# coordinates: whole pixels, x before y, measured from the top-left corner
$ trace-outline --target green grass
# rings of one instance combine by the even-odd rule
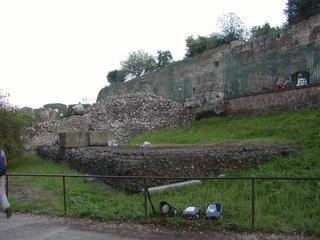
[[[320,176],[320,110],[309,110],[308,111],[251,117],[218,117],[201,120],[179,129],[169,129],[139,136],[133,139],[130,143],[135,144],[147,141],[158,144],[171,143],[197,143],[218,142],[228,140],[265,140],[295,143],[300,147],[299,153],[293,156],[273,158],[267,163],[237,172],[231,171],[225,173],[230,176]],[[320,234],[320,182],[308,182],[296,181],[292,182],[262,181],[256,181],[256,228],[266,231],[278,231],[285,232],[296,231]],[[173,204],[180,210],[192,204],[203,206],[208,202],[221,201],[225,204],[225,213],[223,219],[213,223],[204,220],[186,221],[177,217],[164,221],[168,225],[178,227],[195,223],[207,227],[217,224],[225,225],[234,224],[240,229],[249,229],[251,225],[251,186],[250,181],[208,181],[200,185],[169,191],[165,193],[152,195],[153,202],[157,206],[161,200],[165,200]],[[68,214],[76,216],[87,216],[103,220],[112,219],[143,220],[143,195],[132,195],[95,183],[85,183],[80,179],[67,179],[67,186]],[[59,214],[63,212],[61,185],[62,179],[46,179],[36,178],[30,179],[16,179],[18,187],[22,182],[27,188],[33,187],[34,192],[41,195],[36,201],[24,202],[19,197],[16,192],[12,200],[14,208],[24,211],[33,211]],[[15,161],[10,168],[10,172],[37,173],[75,173],[63,165],[32,156]],[[158,218],[152,217],[151,220],[156,222]]]
[[[142,219],[144,215],[143,196],[139,195],[132,195],[106,187],[103,183],[84,182],[83,178],[66,178],[67,202],[67,211],[70,216],[83,216],[95,218],[101,220],[113,219],[126,220]],[[64,213],[63,204],[62,178],[44,177],[10,177],[10,200],[14,209],[25,212],[30,212],[53,214],[61,215]],[[15,173],[33,173],[54,174],[58,173],[63,174],[77,174],[75,171],[71,170],[64,164],[58,164],[52,161],[44,160],[37,156],[31,155],[14,161],[10,166],[10,172]],[[126,207],[130,207],[131,211],[124,211]]]

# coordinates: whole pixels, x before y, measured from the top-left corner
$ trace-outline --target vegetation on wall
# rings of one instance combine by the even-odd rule
[[[112,70],[114,71],[110,71],[107,75],[107,79],[110,84],[120,83],[125,81],[126,73],[126,71],[122,70]]]
[[[165,51],[158,50],[157,55],[157,68],[161,68],[160,69],[164,68],[169,65],[173,62],[173,58],[171,52],[167,50]]]
[[[252,38],[257,38],[269,35],[278,33],[282,31],[284,27],[274,27],[270,26],[270,24],[266,22],[264,25],[258,26],[253,26],[250,30],[251,39]]]
[[[241,20],[236,14],[232,13],[228,13],[220,17],[217,24],[221,31],[218,33],[213,33],[208,36],[200,36],[200,35],[196,38],[190,36],[185,40],[186,44],[186,57],[193,57],[201,54],[206,50],[215,48],[229,43],[235,40],[245,40],[247,37],[247,31],[245,26]]]
[[[246,41],[250,38],[257,38],[272,34],[275,34],[283,30],[285,26],[279,27],[277,26],[273,27],[267,22],[260,26],[254,26],[248,31],[245,25],[239,17],[234,13],[228,13],[223,15],[218,19],[217,24],[220,30],[207,36],[198,35],[197,37],[192,36],[188,36],[185,41],[186,45],[186,53],[185,55],[187,58],[196,56],[202,54],[204,51],[218,47],[236,40],[241,41]],[[125,81],[126,77],[129,73],[134,77],[140,76],[146,73],[154,71],[155,69],[164,68],[173,62],[171,53],[168,51],[158,51],[158,56],[155,57],[140,50],[129,54],[127,59],[121,62],[122,69],[110,71],[107,76],[108,82],[111,84]],[[310,17],[320,13],[320,4],[319,0],[288,0],[286,8],[284,11],[287,16],[287,21],[289,25],[295,24]]]
[[[152,56],[152,55],[141,50],[130,52],[127,59],[121,62],[121,69],[119,70],[116,69],[107,73],[107,79],[110,85],[123,82],[128,78],[133,78],[141,76],[145,74],[165,67],[171,64],[173,60],[171,52],[167,50],[163,51],[158,49],[157,56]]]
[[[196,38],[192,36],[187,37],[186,41],[185,39],[186,45],[186,57],[193,57],[201,54],[205,51],[209,49],[212,49],[220,46],[226,44],[225,40],[222,35],[218,34],[213,34],[209,36],[199,36]]]
[[[157,64],[155,58],[151,55],[141,50],[130,52],[126,60],[122,61],[121,64],[122,69],[126,71],[136,77],[143,75],[143,74],[151,71],[156,68]]]

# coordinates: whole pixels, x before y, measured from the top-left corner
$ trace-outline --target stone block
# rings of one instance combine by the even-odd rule
[[[78,144],[78,146],[81,147],[89,146],[89,141],[88,132],[81,132],[83,131],[77,133],[79,133]]]
[[[102,131],[90,131],[89,134],[89,145],[92,146],[108,146],[108,142],[112,140],[114,140],[115,137],[113,132],[112,131],[104,130]]]
[[[82,147],[89,146],[88,136],[87,132],[60,132],[62,133],[58,133],[59,140],[59,145],[62,147],[68,148],[75,147]]]

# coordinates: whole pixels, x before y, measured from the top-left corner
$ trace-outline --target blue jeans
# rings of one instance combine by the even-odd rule
[[[6,210],[9,206],[10,208],[10,205],[7,198],[5,191],[5,176],[0,176],[0,207],[4,210]]]

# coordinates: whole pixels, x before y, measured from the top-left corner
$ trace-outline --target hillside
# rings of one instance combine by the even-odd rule
[[[236,172],[232,171],[225,172],[226,176],[320,176],[320,110],[309,110],[307,111],[277,114],[254,117],[220,117],[204,119],[193,123],[183,128],[165,130],[139,136],[131,140],[131,143],[140,143],[146,140],[152,143],[196,143],[217,142],[227,140],[268,140],[278,142],[289,142],[297,144],[300,148],[298,154],[282,157],[273,158],[267,163],[249,169]],[[283,182],[271,181],[256,181],[256,229],[261,229],[265,231],[274,231],[289,232],[296,231],[320,235],[320,182],[288,181]],[[248,180],[241,181],[207,181],[200,185],[151,195],[155,207],[163,200],[175,205],[180,211],[191,204],[202,206],[209,202],[216,201],[224,202],[225,207],[225,213],[223,218],[217,222],[226,227],[233,226],[238,229],[249,229],[251,225],[251,184]],[[113,219],[123,220],[134,219],[143,219],[143,195],[131,195],[109,189],[107,193],[96,187],[91,187],[89,183],[82,183],[69,179],[67,187],[68,211],[70,215],[90,216],[90,217],[104,220]],[[62,205],[61,194],[57,194],[61,186],[61,180],[49,180],[43,181],[39,179],[32,186],[39,193],[43,191],[49,200],[43,199],[38,203],[36,199],[24,200],[19,200],[19,191],[12,195],[14,199],[14,208],[25,211],[30,211],[30,206],[38,212],[61,213]],[[60,172],[58,164],[40,159],[25,158],[15,163],[9,171],[14,172],[35,172],[55,173]],[[172,226],[178,226],[195,223],[209,227],[213,224],[201,219],[197,222],[184,221],[177,217],[165,220]],[[52,202],[56,203],[52,207],[47,208]],[[63,167],[62,172],[70,172]],[[157,223],[157,218],[151,217]]]
[[[227,176],[289,176],[320,177],[320,110],[310,110],[299,112],[292,112],[254,117],[217,117],[200,120],[180,129],[169,129],[139,136],[131,140],[131,143],[140,143],[145,140],[154,144],[171,143],[197,143],[218,142],[228,140],[269,140],[279,142],[289,142],[299,144],[300,150],[297,155],[272,159],[270,162],[244,171],[226,173]],[[258,189],[258,225],[262,228],[283,230],[291,228],[303,231],[320,233],[320,182],[278,182],[274,181],[264,182],[260,181]],[[229,203],[237,198],[243,208],[249,207],[242,199],[248,197],[249,192],[242,189],[244,184],[211,183],[205,188],[216,198]],[[194,188],[192,194],[196,199],[209,197],[202,191]],[[233,203],[233,211],[244,211]]]

